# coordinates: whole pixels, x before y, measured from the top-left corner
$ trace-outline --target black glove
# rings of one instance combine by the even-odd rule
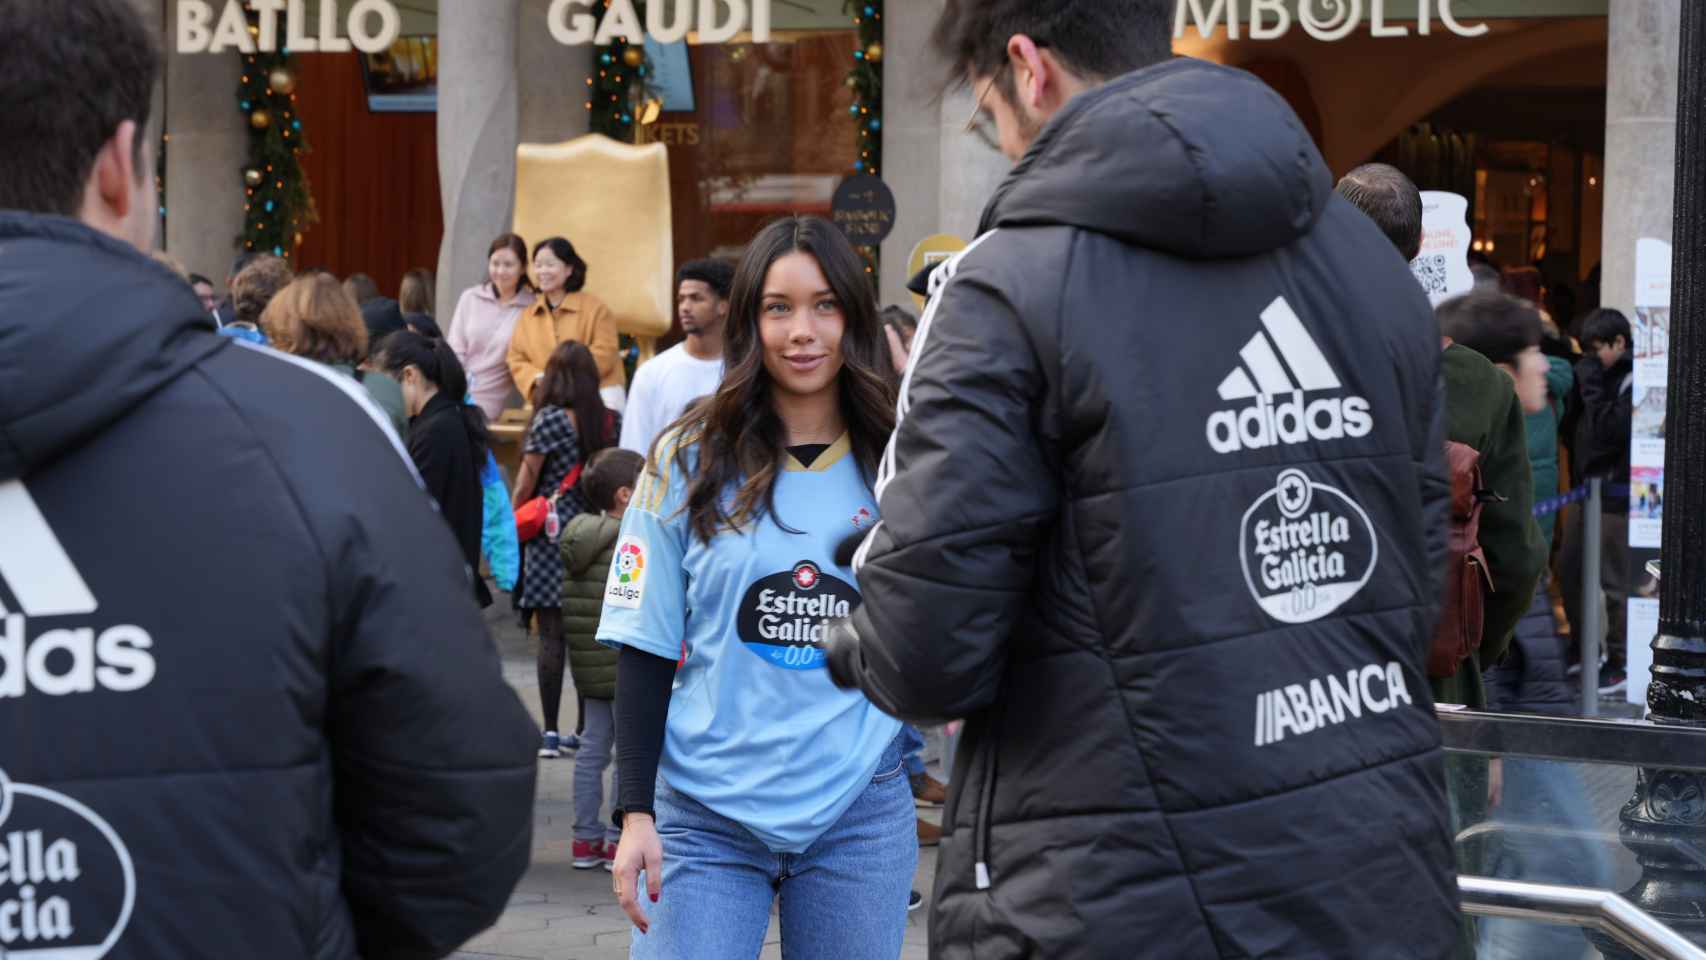
[[[860,638],[849,618],[839,618],[827,621],[824,626],[824,644],[828,671],[833,683],[840,689],[859,690]]]

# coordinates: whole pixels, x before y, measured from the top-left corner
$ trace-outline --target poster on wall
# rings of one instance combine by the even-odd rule
[[[1467,258],[1471,243],[1471,232],[1467,221],[1468,201],[1462,195],[1440,191],[1423,191],[1423,233],[1420,253],[1411,263],[1411,269],[1435,306],[1445,301],[1469,292],[1474,285]]]
[[[1668,381],[1668,351],[1672,254],[1670,243],[1643,237],[1637,242],[1632,353],[1634,352],[1628,537],[1629,557],[1626,629],[1628,683],[1625,696],[1628,703],[1644,704],[1651,671],[1651,644],[1658,627],[1658,584],[1647,570],[1648,561],[1656,559],[1661,543],[1664,492],[1665,410]]]

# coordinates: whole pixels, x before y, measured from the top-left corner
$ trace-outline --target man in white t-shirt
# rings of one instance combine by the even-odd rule
[[[723,332],[729,309],[729,295],[733,278],[733,267],[724,261],[707,259],[688,262],[678,270],[678,316],[686,339],[640,367],[633,378],[624,415],[619,446],[648,456],[654,439],[696,400],[717,390],[723,375]]]

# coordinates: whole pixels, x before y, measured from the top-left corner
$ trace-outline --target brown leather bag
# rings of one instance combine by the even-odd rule
[[[1478,451],[1468,445],[1452,441],[1446,444],[1446,460],[1452,488],[1445,588],[1442,612],[1428,656],[1428,675],[1436,679],[1454,676],[1462,662],[1479,649],[1483,638],[1485,595],[1494,589],[1484,554],[1478,541],[1478,525],[1483,504],[1492,495],[1484,489]]]

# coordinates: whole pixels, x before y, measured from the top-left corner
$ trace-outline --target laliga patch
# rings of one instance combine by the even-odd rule
[[[129,923],[136,897],[136,878],[130,854],[119,836],[101,816],[75,799],[44,787],[12,782],[0,770],[0,956],[47,956],[98,960],[112,950]]]
[[[620,540],[614,554],[605,591],[604,602],[606,606],[628,609],[639,609],[644,593],[648,555],[645,543],[637,537],[627,536]]]
[[[821,570],[815,563],[803,559],[789,570],[763,577],[748,588],[737,611],[737,633],[744,647],[776,667],[798,670],[823,668],[826,662],[823,647],[824,624],[829,619],[848,617],[861,600],[854,586]]]
[[[1373,526],[1365,511],[1340,490],[1313,482],[1301,470],[1289,469],[1279,473],[1275,487],[1248,508],[1242,520],[1240,557],[1246,582],[1254,599],[1270,617],[1285,623],[1304,623],[1326,617],[1354,597],[1370,580],[1379,554]]]

